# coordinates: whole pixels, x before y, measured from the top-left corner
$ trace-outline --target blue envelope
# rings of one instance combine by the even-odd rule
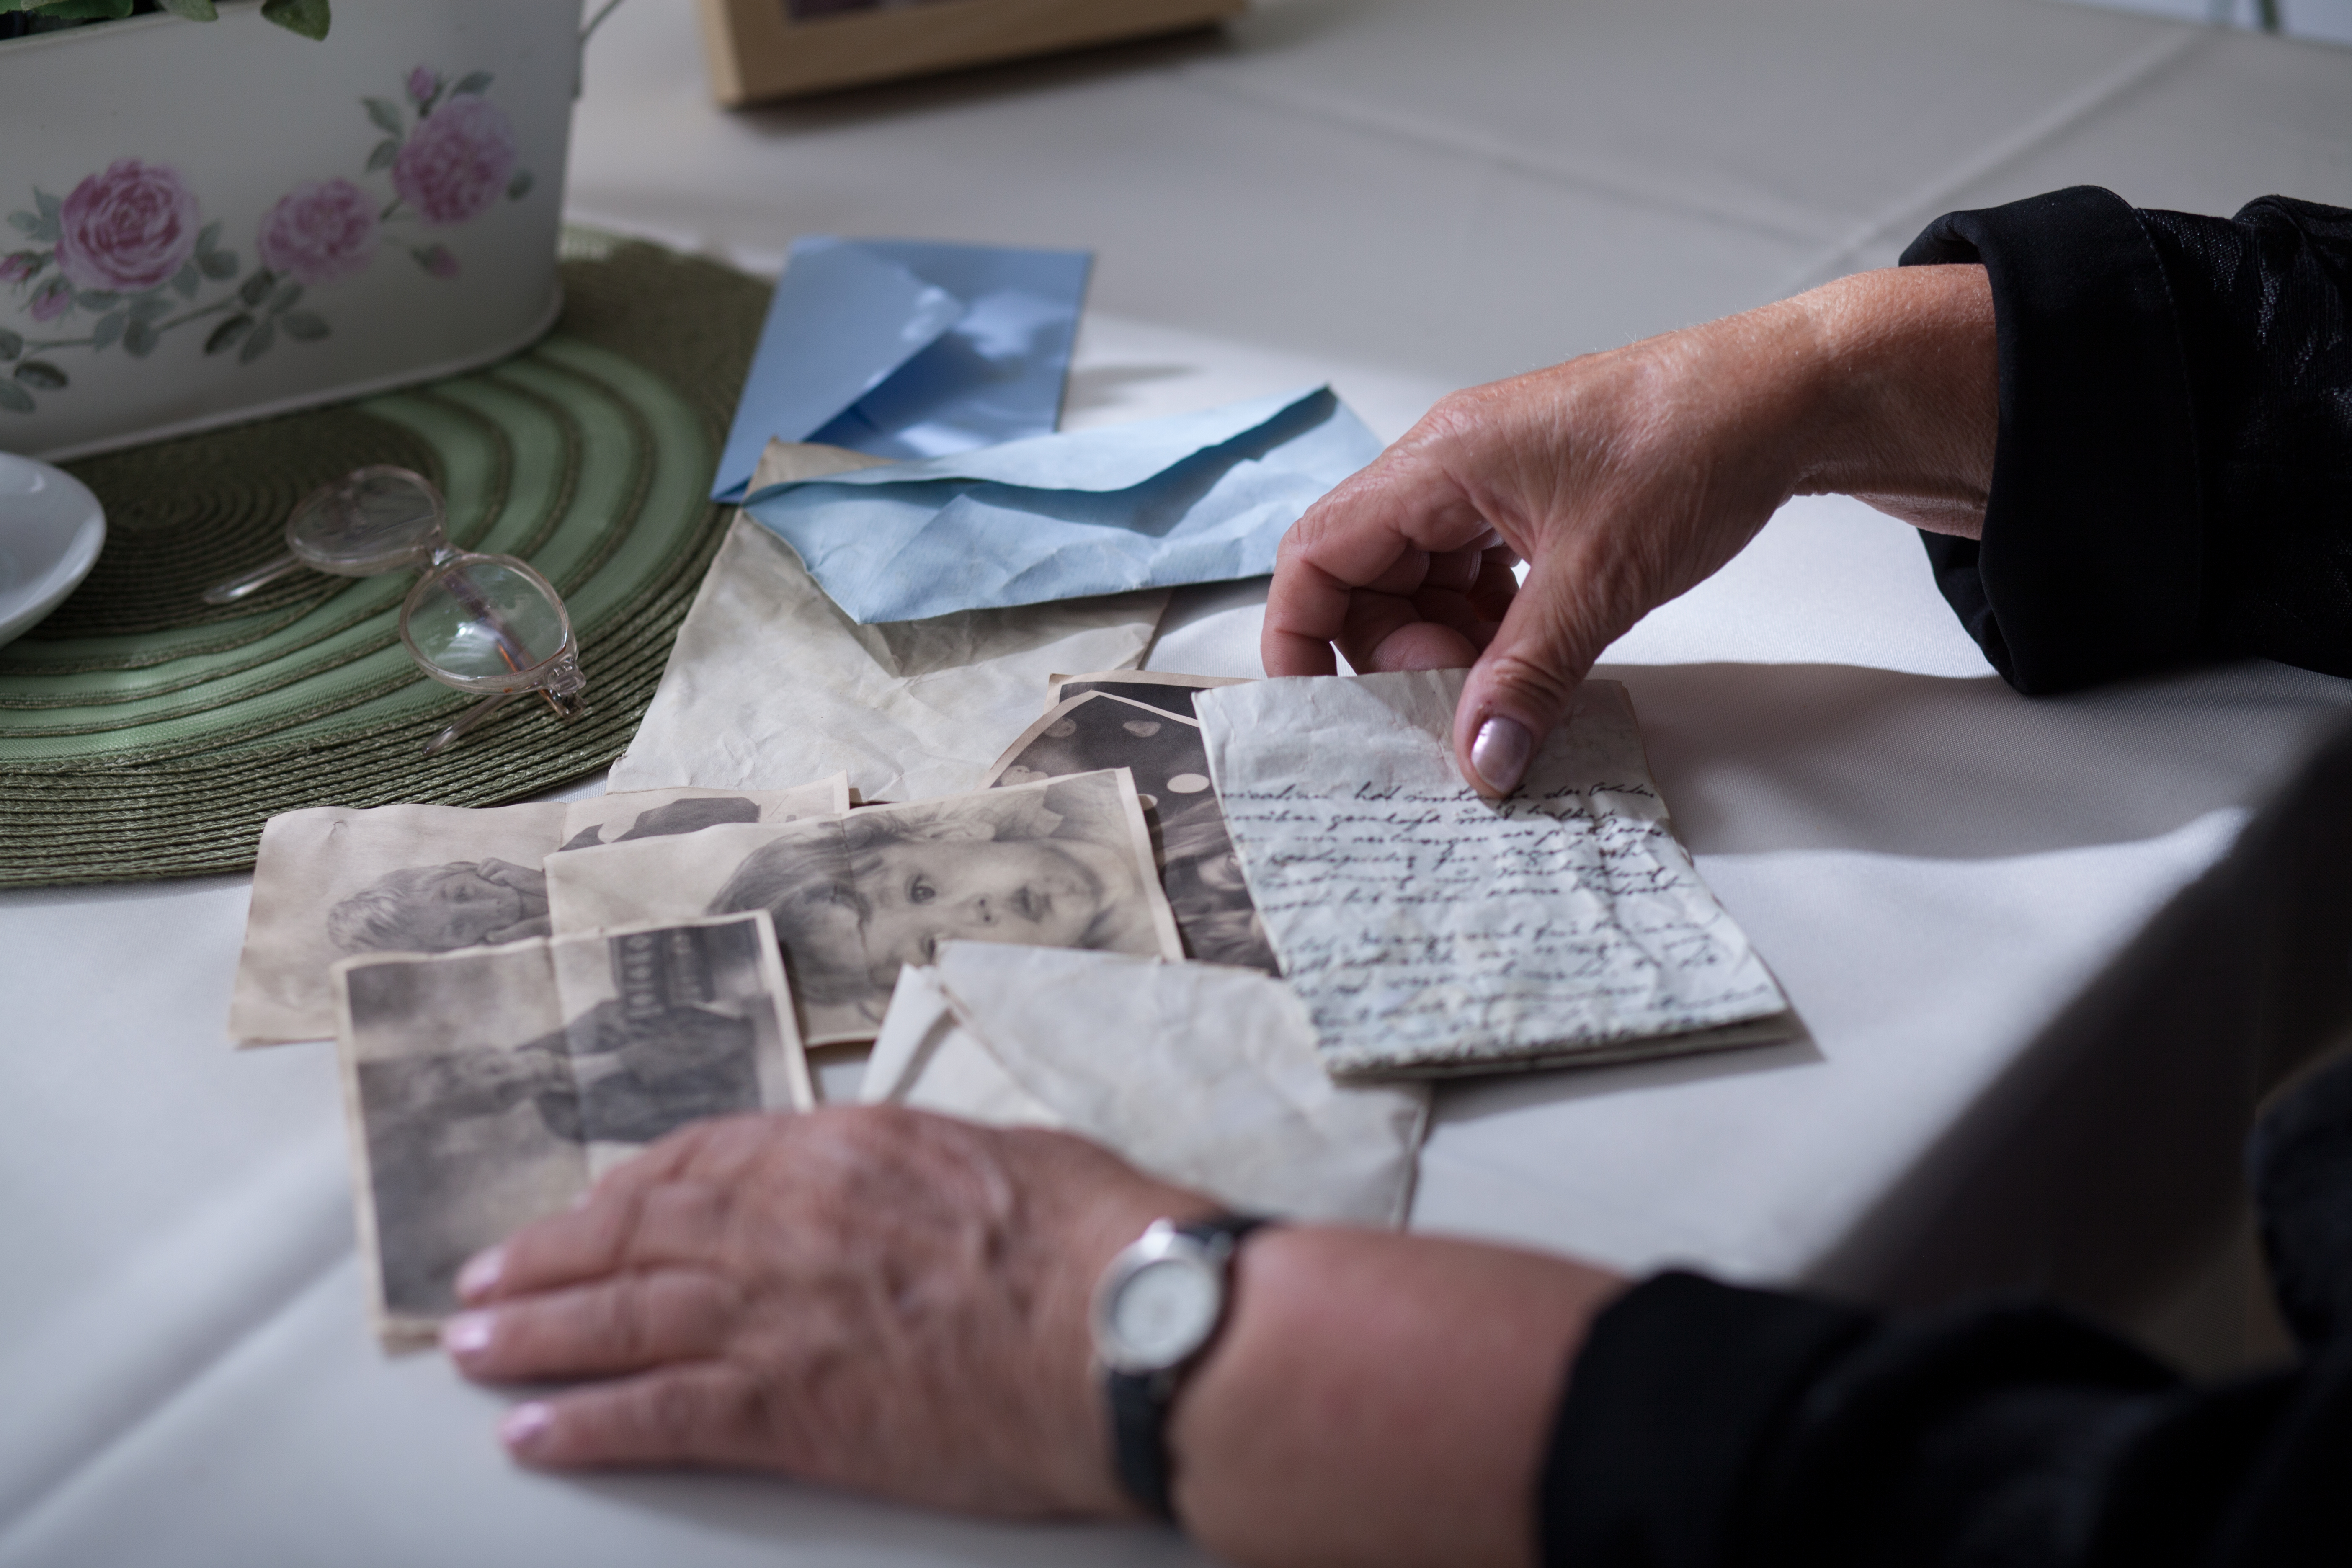
[[[765,488],[748,498],[745,512],[791,544],[829,597],[859,624],[919,619],[959,611],[1267,574],[1282,534],[1315,500],[1379,455],[1382,443],[1324,385],[1175,417],[1018,441],[950,457],[887,465]]]
[[[926,458],[1050,433],[1056,427],[1070,353],[1090,265],[1088,253],[899,241],[857,241],[811,236],[795,243],[775,293],[719,468],[712,500],[739,501],[768,440],[817,441],[889,458]]]

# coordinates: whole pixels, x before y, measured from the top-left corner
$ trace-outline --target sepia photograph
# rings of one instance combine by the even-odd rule
[[[378,1329],[388,1346],[415,1342],[455,1308],[454,1276],[466,1258],[528,1221],[563,1207],[605,1171],[675,1129],[707,1117],[772,1109],[808,1109],[814,1103],[769,921],[759,912],[431,956],[408,954],[346,960],[335,966],[346,1108],[352,1129],[363,1248],[374,1275]]]
[[[621,920],[764,910],[772,918],[806,1041],[815,1046],[874,1038],[902,964],[929,963],[939,942],[956,938],[1179,958],[1183,954],[1176,926],[1154,871],[1149,831],[1131,774],[1114,769],[936,801],[863,807],[835,821],[769,828],[721,827],[676,842],[617,845],[549,858],[551,913],[557,931],[586,931]]]
[[[718,825],[785,822],[833,815],[848,806],[845,774],[791,791],[679,789],[619,793],[571,803],[541,803],[488,809],[415,805],[314,808],[280,815],[265,827],[231,1009],[230,1034],[241,1046],[327,1038],[336,1026],[326,972],[339,959],[362,953],[443,953],[551,934],[544,859],[562,850],[692,834]]]
[[[1189,720],[1196,719],[1192,699],[1197,692],[1244,682],[1243,678],[1194,676],[1172,672],[1124,670],[1070,676],[1055,676],[1050,683],[1046,706],[1050,710],[1071,698],[1095,692],[1113,695]]]
[[[1182,678],[1185,685],[1074,679],[1055,683],[1067,696],[1023,734],[992,768],[989,783],[1001,788],[1101,768],[1124,767],[1131,773],[1153,834],[1163,889],[1188,956],[1197,961],[1248,967],[1278,975],[1278,963],[1250,895],[1212,784],[1200,726],[1189,716],[1192,691],[1225,682]],[[1151,706],[1124,694],[1119,689],[1152,693],[1164,706]]]

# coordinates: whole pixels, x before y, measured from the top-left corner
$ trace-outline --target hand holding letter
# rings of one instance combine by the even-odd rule
[[[1282,542],[1261,646],[1269,675],[1332,674],[1334,644],[1360,672],[1472,667],[1454,739],[1463,776],[1484,794],[1507,795],[1601,651],[1647,613],[1717,572],[1796,493],[1849,492],[1921,527],[1973,536],[1981,527],[1998,421],[1990,289],[1980,267],[1934,267],[1864,273],[1773,306],[1453,395],[1380,458],[1310,508]],[[1514,556],[1528,563],[1524,593],[1508,575]]]

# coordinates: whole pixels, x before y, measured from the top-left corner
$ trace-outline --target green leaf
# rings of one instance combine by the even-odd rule
[[[222,280],[235,276],[240,268],[236,252],[217,250],[198,255],[194,263],[205,277],[215,280]]]
[[[17,332],[5,329],[0,329],[0,362],[13,361],[20,355],[23,350],[23,339]]]
[[[239,351],[240,363],[251,364],[268,352],[274,344],[276,335],[274,322],[265,320],[247,336]]]
[[[100,311],[110,308],[118,301],[119,296],[112,291],[101,290],[83,290],[76,294],[76,302],[83,310]]]
[[[218,20],[218,14],[213,0],[158,0],[161,9],[192,21],[209,22]]]
[[[37,214],[29,227],[19,224],[36,243],[53,244],[58,243],[61,234],[61,199],[35,186]]]
[[[220,323],[207,337],[203,351],[206,356],[221,353],[234,344],[255,325],[254,318],[249,315],[239,313]]]
[[[195,246],[195,252],[199,257],[211,254],[216,249],[223,225],[217,220],[203,226],[198,235]]]
[[[299,301],[303,294],[303,287],[296,282],[289,281],[279,288],[268,307],[268,313],[273,316],[281,314],[291,308]]]
[[[367,172],[375,173],[389,167],[396,161],[402,145],[401,140],[396,136],[379,142],[373,151],[366,163]]]
[[[535,184],[534,176],[527,170],[519,170],[508,184],[506,195],[509,200],[520,201],[529,194]]]
[[[34,399],[21,388],[9,382],[0,382],[0,409],[20,414],[30,414],[36,411],[37,405]]]
[[[268,297],[276,283],[275,275],[267,267],[256,270],[238,290],[238,299],[247,309],[259,309]]]
[[[313,40],[323,40],[328,37],[331,19],[330,0],[265,0],[261,13],[267,20]]]
[[[133,320],[150,321],[155,321],[169,313],[173,303],[157,292],[151,292],[132,300],[129,308],[130,315]]]
[[[369,119],[381,129],[396,138],[404,133],[404,123],[397,105],[383,98],[368,97],[362,100]]]
[[[451,97],[471,94],[478,95],[487,90],[494,80],[493,73],[478,70],[469,73],[458,80],[448,91]]]
[[[161,343],[161,333],[152,321],[133,319],[126,328],[123,338],[123,346],[126,353],[136,358],[145,358]]]
[[[100,352],[110,346],[121,338],[129,319],[122,311],[114,311],[101,317],[93,324],[90,346],[94,352]]]
[[[306,311],[292,311],[279,317],[277,323],[289,337],[301,342],[315,342],[330,336],[330,325],[316,314]]]
[[[61,390],[68,384],[68,377],[61,369],[45,361],[27,360],[17,363],[13,374],[16,381],[27,386],[43,390]]]
[[[29,236],[40,227],[43,220],[38,215],[16,210],[9,215],[8,220],[12,226]]]
[[[202,275],[197,262],[192,260],[184,264],[170,281],[170,287],[184,299],[193,300],[201,286]]]

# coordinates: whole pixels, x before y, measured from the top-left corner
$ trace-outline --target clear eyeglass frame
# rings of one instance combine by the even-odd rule
[[[203,593],[205,604],[234,605],[270,583],[304,567],[334,575],[359,578],[414,568],[422,574],[403,602],[397,628],[404,647],[425,675],[445,686],[484,697],[425,744],[426,756],[444,751],[516,698],[537,693],[562,721],[586,711],[586,685],[569,615],[552,584],[519,557],[462,552],[446,537],[446,503],[430,479],[405,468],[380,464],[361,468],[313,491],[292,508],[284,529],[288,553]]]

